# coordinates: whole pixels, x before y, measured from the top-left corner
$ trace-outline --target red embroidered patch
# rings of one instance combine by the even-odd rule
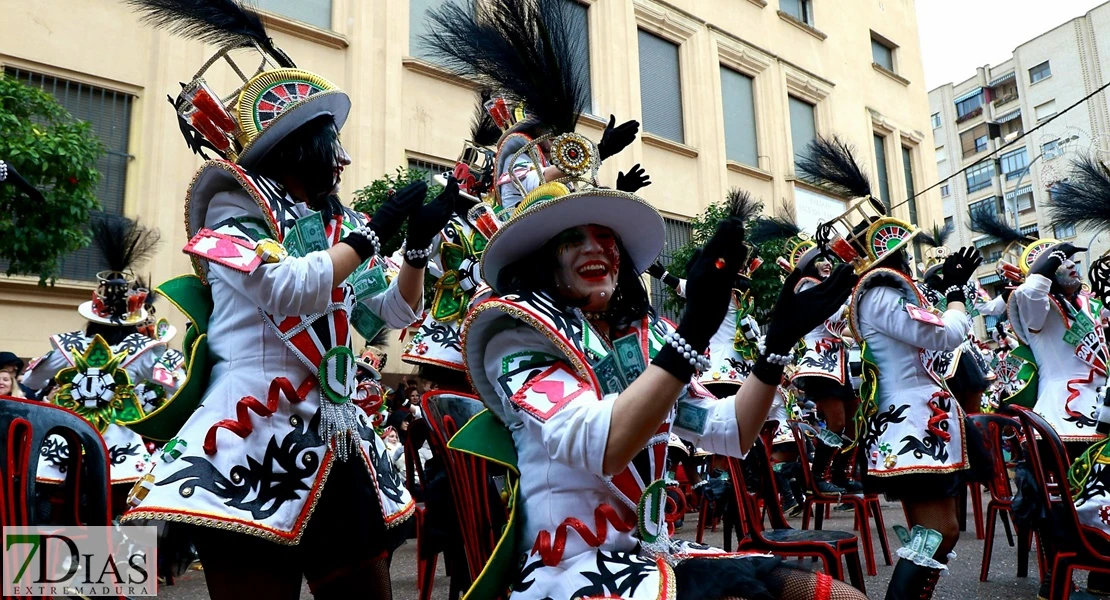
[[[570,402],[590,389],[590,386],[575,375],[564,363],[557,363],[529,380],[511,397],[511,402],[544,422]]]

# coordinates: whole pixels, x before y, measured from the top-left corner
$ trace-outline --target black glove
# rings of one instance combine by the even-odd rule
[[[752,370],[752,374],[768,385],[779,385],[785,366],[771,363],[767,359],[767,354],[789,356],[799,339],[836,312],[848,298],[858,279],[849,265],[839,265],[825,282],[796,294],[794,290],[803,275],[796,269],[786,279],[772,313],[771,319],[765,331],[765,353],[761,354]]]
[[[703,355],[711,337],[719,328],[727,312],[736,273],[745,263],[747,250],[743,243],[744,237],[744,222],[738,218],[730,218],[721,222],[713,236],[691,262],[687,271],[686,294],[687,305],[676,332],[690,349],[681,353],[671,345],[665,346],[652,362],[684,382],[694,374],[695,366],[689,362]]]
[[[631,120],[615,127],[615,116],[611,115],[609,123],[603,133],[601,140],[598,144],[599,158],[603,161],[621,151],[635,140],[640,125],[638,121]]]
[[[982,258],[975,247],[965,247],[947,257],[942,267],[942,277],[945,288],[943,292],[949,303],[966,301],[966,296],[964,288],[982,262]]]
[[[677,291],[677,289],[681,282],[680,278],[672,274],[668,271],[657,261],[647,269],[648,274],[661,281],[666,285]]]
[[[1,183],[7,183],[13,185],[25,193],[32,200],[38,203],[44,203],[45,200],[40,191],[23,178],[23,177],[15,168],[13,164],[0,160],[5,166],[4,170],[6,174],[5,178]]]
[[[370,222],[370,226],[378,236],[380,242],[385,243],[395,236],[411,213],[422,205],[427,193],[427,184],[423,181],[419,181],[410,184],[400,190],[390,192],[389,196],[375,212]]]
[[[633,193],[637,192],[638,190],[652,184],[648,176],[640,164],[636,164],[627,173],[619,172],[616,182],[616,189],[624,192]]]
[[[1071,243],[1066,242],[1053,247],[1052,251],[1033,273],[1041,275],[1051,279],[1057,269],[1061,266],[1062,262],[1080,250]]]
[[[658,279],[662,279],[667,272],[665,268],[662,264],[657,261],[652,263],[647,269],[647,273],[654,278]]]
[[[440,233],[451,217],[458,203],[459,195],[458,180],[448,175],[446,187],[433,201],[414,210],[409,217],[408,232],[405,244],[405,262],[415,268],[421,269],[425,267],[431,254],[429,248],[435,236]]]

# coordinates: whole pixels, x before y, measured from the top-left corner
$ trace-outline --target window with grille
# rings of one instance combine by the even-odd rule
[[[260,9],[284,16],[324,29],[331,29],[332,0],[254,0],[253,4]]]
[[[689,223],[676,219],[664,218],[665,228],[665,239],[663,249],[658,261],[667,268],[671,268],[673,253],[691,240],[692,229]],[[651,301],[658,314],[677,322],[680,315],[676,311],[665,309],[665,301],[669,297],[665,284],[654,278],[650,278],[650,287]]]
[[[679,46],[669,41],[640,29],[638,35],[640,82],[643,126],[645,131],[676,142],[684,142],[684,126],[682,112],[682,97],[680,75]]]
[[[1045,61],[1029,70],[1030,84],[1036,83],[1050,76],[1051,72],[1049,61]]]
[[[409,170],[418,170],[423,172],[425,177],[426,182],[430,185],[439,185],[432,179],[435,175],[453,171],[453,166],[434,162],[417,159],[409,159],[408,164]]]
[[[758,148],[753,90],[753,78],[722,66],[720,70],[724,112],[724,123],[727,159],[752,166],[758,166]]]
[[[816,138],[815,107],[811,104],[789,95],[788,99],[792,144],[795,157],[795,166],[799,156],[804,155],[810,142]]]
[[[992,186],[994,174],[994,169],[993,162],[987,161],[968,170],[965,175],[969,194]]]
[[[23,83],[43,90],[53,95],[58,101],[75,119],[90,122],[93,131],[104,144],[107,153],[97,161],[96,168],[100,174],[97,191],[101,214],[123,214],[128,161],[131,157],[129,150],[130,125],[134,96],[86,84],[8,66],[3,72]],[[61,260],[58,278],[93,281],[96,272],[107,268],[107,264],[93,245],[74,252]]]

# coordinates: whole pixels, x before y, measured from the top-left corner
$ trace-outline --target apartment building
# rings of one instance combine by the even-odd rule
[[[579,27],[592,102],[580,125],[582,132],[598,140],[610,114],[642,121],[642,134],[635,144],[603,168],[602,178],[612,182],[619,171],[641,162],[655,183],[641,191],[668,219],[666,254],[690,237],[685,221],[736,187],[747,189],[770,206],[793,205],[805,228],[844,210],[844,199],[829,197],[795,179],[794,157],[814,136],[838,134],[855,145],[894,215],[926,225],[941,217],[938,193],[902,203],[936,179],[933,133],[920,56],[913,0],[567,0]],[[111,151],[102,163],[102,210],[136,216],[161,229],[166,242],[148,270],[157,282],[188,271],[182,218],[184,191],[201,161],[186,150],[166,98],[208,58],[213,48],[146,28],[120,0],[30,0],[7,3],[0,25],[0,69],[55,93],[77,118],[90,120]],[[301,66],[328,77],[352,96],[353,110],[342,137],[355,162],[344,174],[343,195],[403,165],[437,169],[451,166],[467,135],[477,87],[437,66],[418,41],[429,25],[425,11],[446,0],[257,0],[277,41]],[[46,335],[83,326],[74,308],[89,296],[97,257],[87,251],[67,262],[64,278],[48,290],[20,277],[0,280],[0,309],[7,318],[0,332],[0,347],[30,358],[47,350]],[[389,371],[408,369],[400,361],[390,360]]]
[[[1086,266],[1110,246],[1110,236],[1100,236],[1072,227],[1052,228],[1048,214],[1053,186],[1068,176],[1073,159],[1094,154],[1105,159],[1110,151],[1110,119],[1106,94],[1099,94],[1064,114],[1059,114],[1104,84],[1109,76],[1103,61],[1110,57],[1110,2],[1018,46],[1009,59],[997,65],[980,67],[968,80],[935,88],[929,95],[938,174],[942,179],[950,177],[940,188],[944,220],[955,227],[951,248],[973,244],[980,248],[986,260],[978,273],[980,283],[993,294],[1002,286],[994,270],[1007,246],[992,237],[976,234],[969,229],[969,210],[992,209],[1021,231],[1034,236],[1064,240],[1092,248],[1088,253],[1075,256],[1078,263]],[[984,326],[991,327],[998,318],[987,317]]]

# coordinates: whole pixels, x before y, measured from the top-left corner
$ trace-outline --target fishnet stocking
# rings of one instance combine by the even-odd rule
[[[942,563],[947,563],[947,556],[955,547],[959,538],[959,528],[957,516],[957,498],[941,498],[932,500],[920,501],[913,501],[903,500],[903,506],[905,510],[910,528],[917,524],[936,531],[943,535],[943,540],[933,558]]]
[[[867,600],[867,596],[855,588],[844,582],[836,580],[823,573],[817,573],[802,569],[780,566],[770,572],[766,584],[777,600]]]
[[[349,599],[354,595],[371,600],[392,600],[392,593],[390,571],[392,553],[384,553],[378,557],[364,561],[357,568],[345,568],[328,574],[319,580],[308,581],[315,600]]]

